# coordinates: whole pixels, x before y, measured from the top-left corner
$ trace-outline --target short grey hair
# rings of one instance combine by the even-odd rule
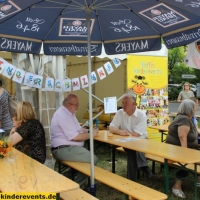
[[[186,99],[182,101],[178,109],[177,114],[181,114],[186,115],[189,117],[194,116],[195,101],[194,103],[194,101],[189,99]]]
[[[134,102],[136,102],[136,99],[132,94],[128,93],[124,95],[123,98],[127,97],[133,101]]]
[[[70,101],[74,98],[79,98],[74,94],[68,94],[63,101],[63,106],[65,106],[70,102],[72,102]]]

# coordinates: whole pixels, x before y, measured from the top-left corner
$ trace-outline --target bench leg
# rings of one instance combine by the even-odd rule
[[[155,165],[156,165],[155,161],[152,161],[152,171],[155,175]]]
[[[198,199],[197,190],[197,165],[195,162],[194,167],[194,199],[197,200]]]
[[[169,193],[169,169],[168,160],[166,159],[164,159],[164,191],[167,196]]]
[[[90,193],[92,196],[96,196],[96,185],[90,185]]]
[[[60,197],[60,193],[56,193],[56,200],[60,200],[61,198]]]

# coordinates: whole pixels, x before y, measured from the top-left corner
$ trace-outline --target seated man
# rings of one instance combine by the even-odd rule
[[[91,158],[90,153],[87,149],[83,147],[84,141],[89,139],[90,137],[88,129],[85,129],[81,127],[75,115],[79,105],[79,101],[77,96],[73,94],[68,94],[66,98],[64,99],[63,104],[54,114],[51,123],[51,150],[54,157],[58,160],[74,161],[81,162],[86,162],[90,163]],[[82,173],[78,173],[74,181],[78,183],[82,189],[84,185],[88,177]],[[98,130],[94,128],[93,132],[94,137],[98,135]],[[94,164],[98,163],[97,162],[97,158],[94,154]]]
[[[116,134],[127,136],[133,136],[143,138],[147,138],[147,134],[146,130],[147,124],[147,119],[146,114],[142,111],[136,108],[136,100],[131,94],[127,94],[122,98],[122,103],[123,109],[118,110],[111,123],[109,128],[110,132],[112,132]],[[133,151],[135,150],[125,149],[128,155],[127,162],[127,178],[134,181],[136,180],[137,170],[139,169],[145,172],[146,178],[149,179],[153,174],[149,168],[144,153]]]

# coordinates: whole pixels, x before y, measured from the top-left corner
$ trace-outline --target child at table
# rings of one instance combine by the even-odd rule
[[[10,136],[15,132],[17,128],[21,126],[21,123],[17,121],[17,113],[13,113],[12,116],[13,126],[14,126],[11,130],[9,136]]]

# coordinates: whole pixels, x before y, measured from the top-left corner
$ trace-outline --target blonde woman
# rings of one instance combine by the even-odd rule
[[[15,148],[26,154],[32,158],[36,160],[41,163],[44,163],[46,159],[46,150],[45,137],[45,133],[42,125],[39,120],[36,119],[34,110],[33,110],[32,106],[29,102],[25,101],[23,101],[18,103],[17,108],[17,122],[21,124],[11,136],[13,143],[14,146],[15,144]]]
[[[183,90],[180,92],[177,100],[178,102],[182,102],[184,99],[188,99],[192,97],[194,97],[194,93],[190,90],[190,83],[189,82],[185,82],[183,86]]]

